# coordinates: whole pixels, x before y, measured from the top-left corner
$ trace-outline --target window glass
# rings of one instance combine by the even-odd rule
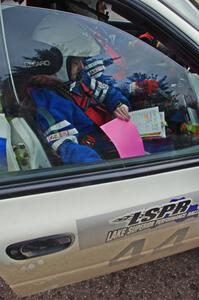
[[[122,164],[135,164],[143,162],[187,155],[198,153],[199,131],[198,103],[199,99],[199,78],[197,74],[192,74],[172,60],[149,45],[127,33],[98,20],[75,14],[27,7],[4,7],[2,14],[5,34],[5,41],[9,58],[11,73],[2,71],[1,78],[3,110],[11,131],[11,138],[10,147],[7,151],[7,164],[10,159],[8,153],[10,148],[17,166],[20,172],[46,168],[55,170],[61,168],[69,170],[87,170],[98,169],[102,166],[110,168]],[[14,84],[14,93],[10,86],[10,82],[13,78]],[[16,171],[16,167],[10,167],[8,171]]]
[[[15,171],[19,170],[19,166],[12,146],[11,131],[10,125],[5,113],[4,107],[5,107],[5,99],[3,93],[3,86],[6,79],[7,82],[7,87],[9,88],[10,94],[14,93],[12,85],[10,76],[8,80],[9,68],[9,61],[4,44],[4,32],[2,26],[2,22],[1,13],[0,16],[0,70],[0,176],[5,174],[6,171]],[[6,99],[7,102],[9,100],[7,99]]]

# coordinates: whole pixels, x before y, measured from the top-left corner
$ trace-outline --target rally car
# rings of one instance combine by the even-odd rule
[[[34,7],[21,4],[12,6],[6,1],[0,5],[0,188],[0,241],[0,275],[20,297],[131,267],[199,246],[199,206],[199,33],[199,14],[197,0],[174,2],[170,0],[133,0],[85,1],[71,0],[51,5],[47,8]],[[97,135],[92,132],[82,133],[89,128],[97,130]],[[99,108],[100,119],[96,120],[96,112]],[[80,103],[82,99],[87,101],[85,105]],[[124,102],[117,103],[116,98]],[[106,120],[101,117],[104,112]]]

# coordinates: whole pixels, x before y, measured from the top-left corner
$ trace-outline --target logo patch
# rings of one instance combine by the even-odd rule
[[[172,199],[170,202],[160,206],[155,206],[151,208],[144,210],[144,209],[134,212],[120,216],[110,221],[109,220],[109,224],[126,224],[120,228],[115,230],[109,231],[107,235],[106,242],[112,241],[134,233],[142,231],[146,229],[151,228],[174,221],[179,222],[184,220],[190,217],[198,216],[199,210],[197,205],[192,205],[192,199],[188,199],[183,197],[179,199]]]
[[[25,61],[24,63],[25,67],[29,68],[34,67],[48,66],[52,65],[51,64],[49,60],[39,61],[35,60],[35,61],[33,60],[29,60],[31,61]]]

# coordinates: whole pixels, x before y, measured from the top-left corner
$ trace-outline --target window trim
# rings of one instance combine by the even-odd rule
[[[42,179],[38,179],[31,182],[31,176],[29,176],[25,182],[6,184],[0,187],[0,200],[24,196],[53,192],[57,191],[66,190],[88,186],[92,186],[97,184],[101,184],[114,182],[142,177],[150,176],[160,174],[182,170],[195,167],[199,167],[199,154],[193,157],[188,159],[185,161],[183,158],[171,160],[166,160],[162,163],[158,162],[142,165],[131,166],[124,168],[117,168],[113,170],[98,171],[96,172],[80,174],[80,175],[65,176],[64,173],[58,175],[51,178],[46,176]]]
[[[191,26],[198,31],[198,28],[192,23],[191,23],[189,18],[179,12],[179,10],[175,10],[175,14],[179,16],[179,17],[185,21]],[[163,5],[170,9],[172,9],[172,6],[171,6],[163,0],[159,0]],[[195,4],[190,1],[192,4],[193,5]]]

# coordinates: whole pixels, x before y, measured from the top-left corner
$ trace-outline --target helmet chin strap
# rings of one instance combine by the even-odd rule
[[[59,71],[56,73],[57,77],[64,82],[68,82],[69,81],[69,77],[68,72],[66,66],[67,57],[63,57],[63,64]]]

